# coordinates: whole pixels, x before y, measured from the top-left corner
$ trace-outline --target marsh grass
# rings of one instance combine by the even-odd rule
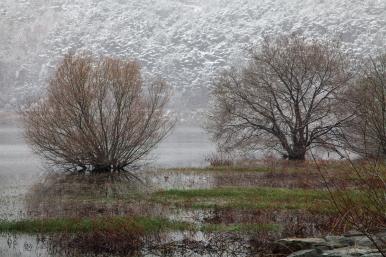
[[[329,233],[342,233],[350,229],[341,223],[341,218],[330,201],[330,194],[324,188],[311,164],[292,164],[287,166],[282,163],[269,166],[244,166],[168,169],[145,172],[142,175],[151,177],[157,185],[142,184],[116,177],[100,175],[51,174],[43,181],[32,189],[27,199],[30,219],[19,221],[0,221],[0,232],[9,233],[42,233],[61,234],[57,241],[59,245],[64,241],[65,247],[80,249],[85,252],[92,250],[113,253],[126,249],[138,250],[144,248],[144,238],[154,238],[165,235],[185,234],[225,235],[232,238],[233,242],[243,242],[245,238],[255,237],[257,247],[267,247],[270,240],[294,236],[303,237],[322,236]],[[327,163],[327,178],[344,184],[353,199],[360,201],[364,199],[355,189],[355,180],[345,177],[345,168],[343,163]],[[200,245],[196,239],[189,238],[190,241],[176,242],[170,241],[161,247],[178,247],[189,243],[193,248],[208,247]],[[190,181],[180,189],[168,189],[187,179]],[[202,187],[204,181],[210,188]],[[155,245],[161,243],[155,240]]]
[[[144,233],[149,233],[170,230],[188,230],[192,228],[190,224],[183,222],[172,221],[163,218],[147,217],[100,217],[98,218],[79,218],[77,219],[69,218],[44,219],[13,221],[0,221],[0,232],[11,233],[9,232],[26,233],[59,233],[63,232],[70,233],[81,233],[97,231],[120,231],[125,230],[140,231]]]
[[[164,218],[146,217],[105,217],[101,218],[96,218],[92,219],[88,218],[71,219],[67,218],[53,219],[10,221],[0,221],[0,233],[25,233],[29,234],[65,233],[76,234],[80,233],[103,232],[108,232],[123,233],[128,231],[138,233],[138,236],[163,232],[185,231],[196,232],[200,231],[212,233],[217,232],[226,232],[249,233],[263,231],[277,231],[281,227],[277,224],[255,224],[249,223],[227,224],[215,224],[205,223],[201,225],[193,224],[187,222],[173,221]]]
[[[185,173],[216,172],[247,172],[270,173],[288,173],[311,174],[319,174],[319,170],[322,166],[324,172],[329,174],[349,176],[353,177],[350,171],[350,162],[343,160],[318,160],[315,162],[314,160],[308,161],[294,161],[282,160],[274,158],[258,160],[242,160],[234,161],[232,165],[212,165],[205,167],[190,167],[174,168],[162,169],[159,171],[165,171],[181,173]],[[354,161],[355,164],[364,168],[372,164],[365,161],[359,160]],[[380,170],[386,178],[386,165],[382,165]]]
[[[198,190],[170,190],[153,193],[152,200],[160,203],[164,203],[193,208],[225,208],[248,209],[292,209],[311,210],[322,213],[327,212],[331,212],[331,205],[329,201],[329,197],[328,192],[320,190],[290,189],[278,188],[250,188],[229,187],[225,188],[218,188]]]
[[[229,172],[226,176],[219,175],[213,179],[213,188],[201,189],[175,189],[154,191],[143,189],[143,185],[133,184],[119,177],[104,176],[58,175],[54,174],[47,176],[46,180],[33,188],[27,199],[29,214],[36,217],[82,217],[127,215],[134,216],[152,216],[152,212],[158,209],[173,206],[179,208],[208,209],[219,208],[252,209],[305,210],[317,213],[330,213],[334,211],[330,201],[330,194],[325,190],[321,190],[319,186],[312,186],[320,182],[312,174],[307,177],[311,182],[301,180],[304,170],[297,173],[267,173],[257,177],[251,177],[246,173],[241,174]],[[260,186],[249,184],[241,186],[237,182],[235,186],[225,180],[237,181],[240,177],[245,180],[254,182],[254,178]],[[359,199],[359,195],[349,185],[350,194]],[[179,171],[169,171],[167,175],[179,174]],[[284,188],[280,183],[288,184],[289,188]],[[334,182],[341,181],[337,177]],[[295,187],[301,184],[305,187]]]

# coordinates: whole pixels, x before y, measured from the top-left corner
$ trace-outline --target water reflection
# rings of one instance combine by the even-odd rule
[[[25,217],[24,199],[26,194],[30,188],[45,176],[45,168],[42,162],[28,147],[22,137],[22,126],[13,118],[0,124],[0,219],[20,219]],[[160,167],[181,166],[199,166],[205,164],[204,158],[207,153],[213,151],[214,147],[209,141],[204,131],[199,127],[191,127],[177,126],[173,132],[160,146],[153,154],[151,165]],[[166,176],[158,175],[147,179],[154,183],[161,181],[167,181]],[[183,182],[185,177],[175,179],[175,183],[168,184],[168,188],[181,187],[177,184]],[[193,178],[196,180],[201,180],[201,178]]]
[[[154,170],[156,171],[146,171],[142,173],[138,174],[148,185],[155,189],[201,189],[210,188],[216,185],[216,174],[209,172],[197,172],[197,173],[169,171],[168,170],[160,171]]]
[[[36,183],[28,193],[27,198],[26,211],[29,217],[41,218],[54,217],[85,217],[108,216],[138,216],[167,217],[172,220],[181,221],[198,224],[211,217],[213,210],[205,210],[183,209],[151,201],[151,193],[162,188],[162,184],[150,184],[147,182],[142,183],[137,180],[128,180],[126,176],[119,174],[110,174],[106,175],[102,174],[94,175],[51,173],[46,176],[40,183]],[[147,177],[153,177],[146,173],[147,175],[142,174],[141,181],[148,181]]]
[[[114,246],[105,245],[105,251],[101,251],[102,246],[100,238],[95,241],[82,241],[82,237],[74,237],[66,235],[33,236],[23,235],[0,235],[0,256],[5,257],[76,257],[80,256],[99,257],[103,256],[110,257],[120,257],[139,256],[143,257],[164,256],[176,257],[187,256],[222,256],[226,257],[231,256],[250,256],[254,251],[250,244],[250,240],[247,237],[243,238],[239,235],[227,233],[211,234],[199,232],[195,233],[189,232],[176,232],[172,233],[165,233],[141,238],[133,244],[133,242],[115,240],[114,245],[119,246],[121,250],[114,252]]]
[[[148,167],[135,173],[143,183],[118,175],[82,175],[58,173],[45,173],[40,161],[31,152],[20,137],[21,130],[11,126],[0,126],[0,205],[0,219],[19,219],[27,216],[34,218],[69,217],[132,216],[166,217],[171,220],[188,222],[196,225],[209,224],[270,224],[277,223],[282,226],[280,231],[252,233],[252,237],[236,233],[207,233],[192,231],[155,233],[151,235],[138,234],[109,235],[97,233],[42,235],[0,235],[0,256],[8,257],[46,257],[50,256],[67,257],[88,256],[92,257],[103,256],[128,256],[132,255],[143,256],[249,256],[266,251],[270,246],[270,242],[281,237],[298,235],[302,236],[315,235],[325,232],[334,221],[332,217],[312,214],[265,210],[220,210],[216,209],[200,210],[181,208],[149,200],[152,192],[170,189],[198,189],[228,186],[252,186],[297,187],[317,187],[317,180],[309,175],[291,173],[220,171],[195,171],[181,170],[175,171],[152,168]],[[214,149],[202,135],[203,131],[197,128],[179,128],[157,151],[160,166],[195,166],[204,165],[204,155]],[[23,201],[27,194],[27,204]]]
[[[37,182],[40,174],[42,173],[43,169],[37,157],[33,155],[31,151],[24,142],[21,135],[21,129],[15,126],[8,125],[4,126],[0,126],[0,207],[0,219],[15,219],[22,218],[25,214],[23,206],[24,197],[30,186]]]
[[[0,234],[0,256],[5,257],[46,257],[50,256],[47,247],[41,245],[41,241],[37,236],[27,235],[16,235]]]

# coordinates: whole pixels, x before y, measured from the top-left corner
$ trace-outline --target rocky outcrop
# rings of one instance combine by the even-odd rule
[[[343,236],[327,236],[323,238],[290,238],[282,239],[276,242],[274,251],[284,253],[292,252],[288,257],[359,257],[382,257],[382,255],[374,246],[370,239],[359,233],[351,233]],[[386,239],[386,233],[380,233],[378,238]]]

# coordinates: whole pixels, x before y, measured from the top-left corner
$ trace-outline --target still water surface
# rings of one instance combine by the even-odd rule
[[[30,187],[46,172],[47,168],[45,164],[34,154],[31,151],[24,141],[22,134],[22,129],[20,126],[12,125],[0,125],[0,219],[15,219],[23,215],[23,203],[25,194]],[[205,165],[205,156],[215,150],[214,145],[208,140],[208,136],[202,128],[196,127],[178,126],[174,130],[159,147],[151,155],[151,159],[149,165],[159,167],[182,167],[201,166]],[[176,186],[186,178],[181,177],[176,179],[176,183],[168,184],[168,188]],[[153,177],[152,182],[157,183],[158,177]]]
[[[25,196],[31,186],[38,182],[47,171],[46,165],[35,155],[31,151],[23,139],[21,126],[11,122],[10,124],[0,124],[0,219],[5,219],[9,220],[20,219],[26,216],[24,209]],[[178,167],[201,166],[206,165],[204,156],[216,150],[214,146],[209,140],[204,130],[199,127],[178,126],[174,130],[159,147],[152,153],[150,163],[151,167]],[[35,236],[21,235],[0,235],[0,257],[23,257],[54,256],[47,250],[47,245],[43,242],[39,242]],[[190,180],[189,178],[181,177],[174,179],[172,183],[165,183],[167,188],[179,187],[183,181],[187,184]],[[150,183],[156,183],[160,180],[166,180],[165,176],[154,176]],[[204,179],[199,177],[197,178],[192,178],[192,185],[198,179]]]

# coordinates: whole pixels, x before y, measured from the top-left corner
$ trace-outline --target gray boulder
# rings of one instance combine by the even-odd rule
[[[323,238],[289,238],[278,240],[275,244],[275,252],[284,254],[289,253],[288,257],[382,257],[382,255],[374,246],[371,240],[364,235],[357,232],[353,232],[340,236],[327,236]],[[376,234],[379,238],[386,239],[386,232]]]
[[[320,252],[318,250],[314,249],[309,249],[305,250],[301,250],[293,253],[288,256],[289,257],[316,257],[320,256]]]
[[[279,253],[288,252],[293,252],[303,250],[314,249],[318,248],[327,244],[326,240],[322,238],[285,238],[287,239],[282,239],[275,242],[274,246],[275,248],[275,252]]]
[[[356,257],[363,256],[363,257],[376,256],[378,257],[383,256],[377,250],[373,248],[363,247],[343,247],[345,248],[341,248],[330,250],[325,251],[319,256],[338,257]]]

